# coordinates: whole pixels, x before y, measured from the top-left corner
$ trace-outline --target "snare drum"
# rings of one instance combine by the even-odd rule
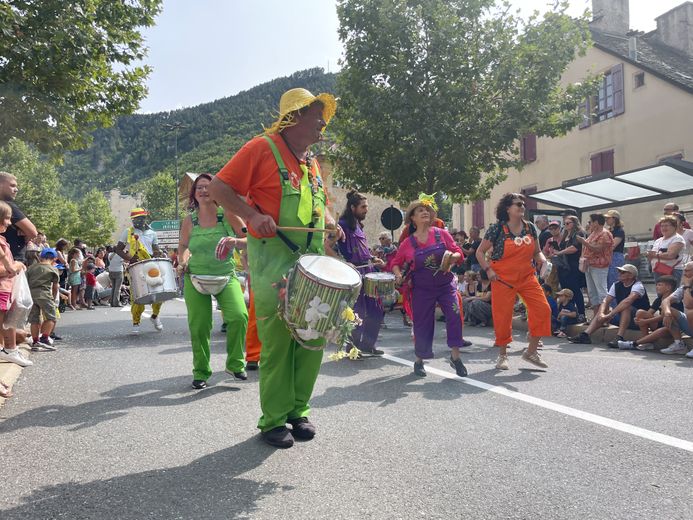
[[[165,258],[152,258],[130,264],[127,269],[130,279],[130,284],[131,298],[134,303],[142,305],[166,301],[175,298],[178,294],[177,277],[171,261]]]
[[[361,277],[354,268],[332,257],[309,254],[300,256],[294,269],[289,273],[283,312],[285,320],[295,338],[299,340],[312,340],[321,338],[344,321],[342,313],[346,307],[352,307],[360,292],[361,286]]]
[[[364,294],[372,298],[379,298],[391,296],[395,289],[395,276],[391,273],[378,272],[365,274],[363,283],[364,289]]]

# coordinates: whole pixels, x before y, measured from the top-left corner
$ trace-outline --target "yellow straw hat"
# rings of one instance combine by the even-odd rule
[[[139,217],[146,216],[150,215],[148,211],[142,208],[133,208],[130,213],[130,218],[133,219]]]
[[[316,101],[322,102],[323,108],[323,118],[326,124],[329,124],[336,111],[336,99],[333,95],[326,93],[321,93],[315,97],[310,91],[303,88],[295,88],[287,91],[280,97],[279,114],[278,118],[269,128],[265,128],[265,134],[272,134],[277,133],[282,130],[295,124],[293,112],[309,106]]]

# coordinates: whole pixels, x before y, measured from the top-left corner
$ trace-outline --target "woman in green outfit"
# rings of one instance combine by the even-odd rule
[[[181,268],[185,271],[184,286],[184,298],[186,303],[193,355],[193,388],[200,389],[207,387],[206,381],[212,374],[210,363],[210,339],[213,326],[212,313],[212,294],[217,299],[226,327],[227,349],[226,372],[241,380],[247,379],[244,361],[244,344],[248,320],[248,315],[241,286],[236,276],[233,255],[229,254],[225,260],[218,260],[214,254],[220,239],[225,239],[227,247],[245,249],[247,243],[242,230],[244,225],[240,218],[234,215],[224,216],[223,210],[209,197],[208,188],[212,178],[207,174],[200,174],[192,185],[190,196],[191,215],[187,216],[182,223],[178,249]],[[196,278],[196,275],[204,275],[206,279]],[[187,250],[190,258],[185,260]]]

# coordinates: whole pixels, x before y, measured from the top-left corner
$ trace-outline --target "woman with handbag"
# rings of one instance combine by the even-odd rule
[[[589,229],[590,234],[586,239],[578,236],[577,240],[583,245],[580,270],[585,273],[590,303],[595,316],[598,314],[600,307],[608,292],[607,282],[609,267],[611,261],[613,249],[613,238],[610,232],[604,229],[605,217],[601,214],[590,214]]]
[[[247,379],[245,368],[243,347],[248,323],[248,315],[241,286],[236,275],[233,255],[229,254],[223,260],[219,260],[215,253],[220,240],[229,249],[244,249],[247,243],[242,230],[244,225],[241,219],[234,215],[224,216],[223,212],[209,196],[208,187],[212,178],[209,174],[201,174],[195,179],[189,195],[191,214],[183,220],[178,247],[179,258],[184,259],[186,250],[190,253],[187,262],[179,264],[179,269],[185,273],[184,291],[193,356],[193,388],[202,389],[208,386],[206,382],[212,373],[210,362],[210,342],[213,325],[212,312],[212,295],[216,298],[227,326],[226,339],[227,354],[226,372],[241,380]]]
[[[585,312],[584,296],[581,289],[586,286],[585,276],[579,269],[579,260],[581,256],[582,249],[582,245],[576,238],[585,236],[577,216],[567,215],[564,218],[564,227],[563,232],[559,241],[559,248],[550,259],[558,272],[559,284],[562,289],[569,289],[573,292],[573,297],[572,301],[575,303],[578,315],[578,321],[584,320]]]
[[[671,214],[663,217],[659,220],[659,224],[662,236],[655,241],[652,249],[646,252],[647,257],[651,264],[656,283],[661,276],[674,276],[679,285],[682,278],[684,264],[683,260],[685,252],[685,241],[681,235],[676,232],[678,224],[677,218]]]

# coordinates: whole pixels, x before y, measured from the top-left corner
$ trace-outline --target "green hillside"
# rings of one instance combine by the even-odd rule
[[[276,79],[232,96],[190,108],[153,114],[138,114],[120,118],[113,127],[95,132],[93,144],[87,149],[69,154],[59,172],[67,196],[78,198],[94,187],[105,191],[117,187],[124,191],[137,189],[137,184],[158,172],[166,170],[174,172],[174,135],[162,126],[168,123],[180,122],[188,127],[178,131],[178,156],[179,172],[191,171],[216,173],[245,141],[262,131],[262,124],[268,126],[274,118],[281,94],[290,88],[303,87],[316,94],[320,92],[335,92],[335,74],[324,74],[323,69],[317,68],[298,72],[290,76]]]

